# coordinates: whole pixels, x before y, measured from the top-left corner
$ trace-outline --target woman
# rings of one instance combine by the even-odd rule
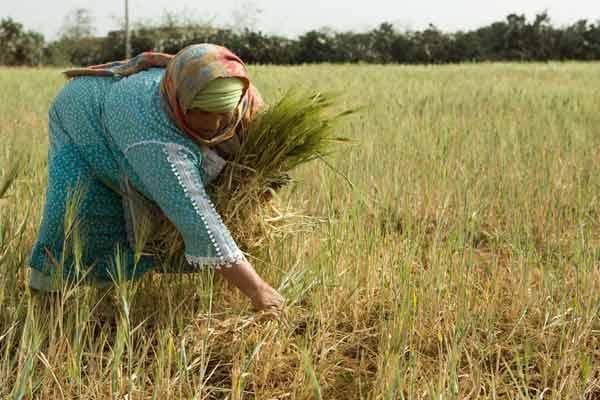
[[[196,266],[211,266],[248,296],[257,310],[281,308],[284,299],[256,273],[235,243],[207,195],[204,187],[218,176],[226,161],[239,147],[240,126],[248,122],[263,103],[250,81],[246,67],[238,57],[226,48],[209,44],[188,46],[175,56],[158,53],[143,53],[131,60],[66,71],[66,75],[72,79],[56,97],[49,112],[49,176],[46,201],[40,232],[29,262],[31,268],[30,287],[43,291],[56,290],[57,265],[72,279],[83,279],[97,285],[106,285],[117,277],[131,279],[151,269],[154,263],[150,257],[135,258],[131,240],[131,224],[124,199],[115,188],[132,187],[154,202],[178,229],[185,242],[187,262]],[[71,213],[70,203],[76,203],[78,240],[70,246],[64,245],[73,234],[66,217]],[[78,242],[85,245],[79,251],[70,251]]]

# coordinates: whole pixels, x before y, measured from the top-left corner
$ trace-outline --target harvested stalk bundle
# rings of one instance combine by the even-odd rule
[[[298,213],[280,210],[275,201],[266,200],[291,181],[290,172],[302,164],[325,157],[334,150],[334,144],[348,141],[335,135],[340,119],[354,111],[335,112],[335,97],[321,94],[310,95],[289,92],[273,105],[258,115],[240,136],[242,140],[240,149],[232,161],[228,162],[217,180],[207,189],[217,209],[238,245],[246,251],[256,248],[267,238],[275,234],[287,234],[290,229],[289,218],[303,219]],[[153,254],[163,260],[165,265],[183,261],[183,240],[174,226],[156,207],[131,190],[127,190],[128,195],[132,195],[133,213],[137,217],[133,224],[135,230],[136,244],[146,254]]]

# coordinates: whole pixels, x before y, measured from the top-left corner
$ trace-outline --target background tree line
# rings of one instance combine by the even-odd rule
[[[269,64],[294,64],[327,62],[336,63],[385,63],[432,64],[492,61],[600,60],[600,21],[593,23],[583,20],[561,28],[553,26],[547,13],[541,13],[529,21],[524,15],[510,14],[505,19],[474,30],[446,33],[431,25],[424,30],[400,31],[387,22],[367,32],[338,32],[326,29],[309,31],[295,39],[261,33],[254,29],[217,28],[208,23],[186,22],[176,18],[166,18],[158,23],[137,24],[131,33],[133,55],[145,51],[157,51],[173,53],[190,44],[204,42],[221,44],[231,49],[248,63]],[[102,37],[95,36],[89,11],[82,9],[72,12],[59,38],[47,44],[41,34],[25,30],[23,26],[9,18],[0,20],[0,65],[88,65],[124,58],[124,30],[113,31]]]

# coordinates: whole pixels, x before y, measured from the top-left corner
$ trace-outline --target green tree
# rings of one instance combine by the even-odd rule
[[[10,18],[0,20],[0,64],[7,65],[39,65],[42,61],[43,55],[44,39],[42,34],[32,31],[25,31],[22,24],[16,22]]]

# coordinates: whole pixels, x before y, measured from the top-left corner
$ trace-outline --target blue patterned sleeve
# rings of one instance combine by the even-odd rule
[[[152,199],[161,209],[182,235],[185,243],[186,258],[189,263],[196,266],[211,265],[218,268],[240,262],[245,259],[216,210],[205,189],[201,168],[202,156],[179,144],[149,141],[132,144],[125,151],[126,159]]]

